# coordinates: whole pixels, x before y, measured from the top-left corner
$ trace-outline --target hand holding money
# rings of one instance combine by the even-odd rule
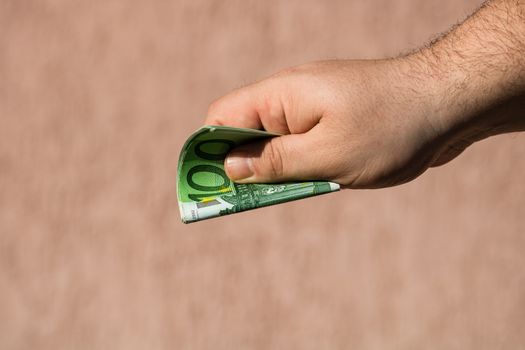
[[[235,91],[216,101],[210,106],[206,124],[261,129],[284,135],[247,144],[233,150],[226,159],[225,166],[226,174],[237,183],[262,183],[321,179],[338,183],[348,188],[380,188],[405,183],[422,174],[428,167],[442,165],[453,159],[474,142],[499,133],[524,130],[523,97],[517,89],[523,82],[518,75],[508,75],[480,66],[467,58],[458,57],[459,62],[448,60],[435,60],[435,54],[450,57],[447,44],[437,43],[430,55],[420,51],[397,59],[357,61],[342,60],[313,63],[286,70],[269,78]],[[466,41],[478,42],[466,31]],[[506,90],[500,90],[504,79],[508,81]],[[515,61],[510,60],[501,64],[515,65]],[[485,75],[479,73],[480,68],[486,69]],[[461,64],[462,74],[456,71]],[[463,78],[466,73],[470,80]]]
[[[207,123],[214,125],[201,128],[187,140],[181,153],[177,183],[181,216],[184,222],[191,222],[339,190],[338,182],[350,187],[376,187],[396,178],[398,182],[408,179],[428,164],[428,159],[422,158],[416,162],[420,167],[406,174],[411,157],[417,157],[413,151],[426,141],[419,129],[427,126],[424,118],[401,118],[391,110],[394,86],[377,86],[376,100],[366,99],[371,83],[367,74],[386,77],[395,72],[378,63],[366,62],[357,63],[325,62],[293,69],[251,86],[238,90],[214,103],[210,108]],[[398,128],[404,128],[405,137],[410,135],[415,144],[402,148],[407,139],[399,138]]]
[[[428,117],[432,115],[435,101],[428,97],[430,87],[418,82],[407,73],[411,69],[408,61],[400,60],[379,61],[333,61],[310,64],[287,70],[255,84],[239,89],[216,101],[210,106],[206,124],[261,129],[284,135],[247,144],[233,150],[226,159],[225,168],[227,175],[237,183],[261,183],[319,179],[332,181],[353,188],[374,188],[399,184],[410,180],[422,173],[438,156],[443,146],[436,141],[442,136],[439,130],[431,125]]]
[[[431,55],[424,49],[396,59],[359,61],[338,60],[309,64],[286,70],[260,82],[237,90],[210,105],[206,125],[264,130],[280,136],[258,134],[254,130],[247,132],[251,136],[238,142],[223,137],[225,148],[213,157],[213,166],[222,170],[211,177],[201,172],[186,174],[187,184],[200,177],[200,181],[219,181],[205,189],[217,188],[219,192],[207,197],[202,193],[179,193],[179,202],[195,197],[201,202],[181,206],[181,211],[195,204],[200,208],[189,212],[215,216],[331,191],[338,188],[337,183],[349,188],[375,188],[397,185],[412,180],[431,166],[441,165],[453,159],[472,143],[495,134],[524,130],[523,107],[523,66],[499,53],[500,47],[492,47],[494,55],[482,57],[501,60],[500,64],[517,73],[512,74],[490,69],[491,65],[481,66],[469,59],[470,50],[456,57],[450,51],[449,41],[447,37],[433,45]],[[462,35],[465,47],[478,43],[479,38],[460,26],[455,31]],[[266,201],[260,196],[281,192],[289,194],[274,201]],[[214,200],[219,197],[229,203],[224,211]],[[237,199],[220,195],[222,191],[230,191]],[[329,181],[316,188],[315,180]],[[482,9],[470,22],[477,23],[476,16],[484,16]],[[435,60],[438,55],[456,60]],[[232,132],[217,126],[219,133]],[[292,183],[298,186],[286,188],[281,186]],[[212,160],[202,156],[197,162]],[[208,205],[215,210],[212,214],[206,209]],[[312,186],[305,193],[302,186]],[[480,52],[489,49],[483,45]],[[237,140],[240,135],[230,136]]]

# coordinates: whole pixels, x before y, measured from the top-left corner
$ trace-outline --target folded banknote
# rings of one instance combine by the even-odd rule
[[[204,126],[191,135],[184,145],[179,158],[177,180],[178,201],[182,222],[188,223],[271,205],[331,192],[339,190],[340,186],[336,183],[320,181],[255,184],[236,184],[228,178],[224,169],[224,159],[233,148],[242,144],[279,135],[260,130],[237,128],[221,126]]]

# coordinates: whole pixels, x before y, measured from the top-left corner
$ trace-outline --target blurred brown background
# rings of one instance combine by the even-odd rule
[[[30,1],[0,0],[0,349],[520,349],[525,348],[525,136],[517,134],[500,136],[474,146],[448,166],[430,171],[413,183],[388,190],[348,191],[190,225],[180,224],[175,187],[178,153],[186,137],[202,124],[209,103],[226,92],[285,67],[317,59],[382,57],[413,48],[467,15],[480,4],[480,0],[264,1]]]

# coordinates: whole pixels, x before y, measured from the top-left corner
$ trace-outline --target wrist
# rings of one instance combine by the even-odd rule
[[[392,60],[396,76],[389,78],[396,85],[395,88],[401,91],[408,92],[402,94],[410,98],[406,102],[421,118],[433,131],[438,137],[448,133],[454,126],[457,121],[457,117],[460,113],[453,106],[452,100],[459,102],[459,96],[455,96],[452,92],[456,90],[454,87],[460,79],[454,76],[438,65],[430,58],[422,52],[418,51]]]

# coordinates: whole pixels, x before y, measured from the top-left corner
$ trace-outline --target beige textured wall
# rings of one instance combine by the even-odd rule
[[[398,188],[372,191],[347,191],[186,226],[179,222],[175,186],[178,153],[186,137],[202,124],[208,102],[228,91],[287,66],[322,58],[381,57],[414,47],[465,16],[479,4],[480,0],[194,1],[42,1],[0,0],[0,349],[525,349],[525,135],[501,135],[474,146],[448,166],[430,171],[415,182]]]

